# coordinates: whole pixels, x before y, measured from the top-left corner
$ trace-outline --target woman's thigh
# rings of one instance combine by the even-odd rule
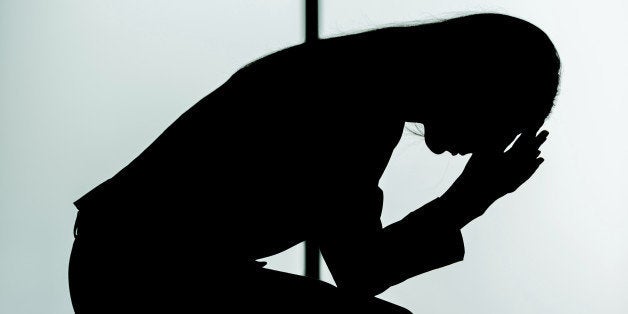
[[[105,255],[93,252],[80,238],[75,240],[70,261],[69,281],[72,301],[76,314],[95,313],[126,313],[207,311],[211,313],[215,310],[225,313],[404,313],[411,313],[403,308],[374,297],[359,297],[345,292],[328,283],[302,276],[261,268],[255,270],[235,268],[221,268],[217,266],[186,263],[195,267],[182,270],[182,265],[163,263],[158,260],[145,260],[141,263],[124,261],[122,256],[112,259]]]
[[[220,264],[206,264],[212,260],[219,260],[221,256],[202,260],[198,251],[202,244],[192,245],[183,240],[174,245],[164,245],[163,241],[155,241],[155,237],[141,237],[111,229],[107,236],[95,232],[91,229],[106,230],[102,228],[91,228],[97,223],[88,223],[95,218],[84,216],[82,227],[75,239],[70,259],[69,271],[70,293],[76,313],[125,313],[206,311],[213,312],[224,307],[224,313],[245,313],[249,312],[270,313],[410,313],[403,308],[374,297],[357,297],[325,282],[306,277],[263,268],[245,263],[237,265],[227,262]],[[186,252],[187,248],[194,248],[192,252]]]
[[[68,274],[70,294],[75,313],[142,313],[156,308],[162,309],[168,306],[175,296],[175,292],[180,288],[180,283],[175,281],[178,273],[176,267],[171,262],[172,258],[166,258],[167,252],[156,249],[157,245],[146,240],[131,236],[114,228],[106,232],[94,232],[104,230],[104,228],[93,228],[93,224],[87,223],[90,217],[83,215],[82,220],[77,216],[78,233],[75,229],[75,237],[69,262]]]
[[[111,250],[105,246],[96,244],[78,237],[74,241],[69,263],[69,269],[68,274],[70,294],[75,313],[131,313],[148,305],[147,297],[154,286],[150,284],[142,273],[141,267],[132,261],[128,261],[125,255]]]
[[[411,313],[406,309],[375,297],[360,297],[346,292],[332,285],[322,281],[302,276],[268,269],[260,268],[253,272],[246,278],[237,281],[242,287],[231,287],[231,294],[228,298],[231,304],[230,309],[234,312],[239,312],[308,313]]]

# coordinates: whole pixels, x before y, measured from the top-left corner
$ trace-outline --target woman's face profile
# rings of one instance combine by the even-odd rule
[[[435,154],[441,154],[446,151],[450,152],[453,155],[463,155],[483,151],[505,149],[523,130],[516,127],[514,123],[509,123],[496,117],[492,117],[489,119],[484,119],[480,117],[467,116],[458,118],[442,119],[430,121],[424,124],[424,136],[427,147]]]

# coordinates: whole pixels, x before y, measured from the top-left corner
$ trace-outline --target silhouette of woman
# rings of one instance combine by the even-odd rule
[[[559,81],[560,60],[551,41],[540,29],[523,20],[499,14],[476,14],[428,24],[386,28],[294,46],[263,57],[240,69],[224,84],[186,111],[130,164],[75,202],[78,211],[69,268],[70,293],[76,313],[198,312],[323,313],[408,313],[405,309],[374,297],[410,277],[463,260],[464,246],[460,229],[487,209],[497,199],[515,190],[535,172],[543,160],[538,149],[548,135],[547,130],[537,133],[552,108]],[[447,192],[384,229],[380,220],[383,195],[378,183],[407,121],[423,124],[426,144],[433,153],[473,154],[463,172]],[[313,279],[263,268],[257,260],[280,252],[306,239],[317,241],[338,287]],[[520,134],[510,150],[504,150]]]

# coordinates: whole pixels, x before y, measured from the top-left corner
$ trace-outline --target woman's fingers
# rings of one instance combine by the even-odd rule
[[[541,153],[540,148],[540,147],[546,140],[549,133],[547,130],[543,130],[539,135],[535,137],[534,144],[534,149],[536,149],[536,151],[534,155],[534,158],[538,158]]]
[[[527,131],[520,136],[521,142],[517,143],[517,147],[512,153],[509,158],[509,166],[512,167],[513,172],[512,173],[514,177],[519,176],[521,181],[517,184],[517,186],[526,181],[529,177],[533,175],[544,160],[542,157],[539,157],[541,153],[540,147],[546,139],[549,132],[545,130],[540,132],[538,136],[534,133]]]
[[[547,138],[549,131],[544,130],[537,136],[535,132],[534,133],[528,130],[523,132],[516,142],[511,150],[513,158],[526,158],[530,157],[535,158],[539,156],[540,152],[539,147],[544,143]]]
[[[533,147],[535,147],[534,142],[534,137],[531,137],[529,133],[523,132],[519,137],[512,147],[508,152],[511,158],[516,160],[524,157],[530,155],[536,151],[536,149],[532,150]]]
[[[527,130],[519,136],[509,151],[496,153],[492,151],[474,152],[461,176],[462,179],[472,186],[478,184],[475,178],[481,176],[482,184],[486,185],[486,189],[495,191],[497,194],[502,196],[517,189],[533,175],[544,161],[544,158],[540,157],[541,153],[540,147],[546,140],[549,132],[545,130],[536,135],[536,130]]]
[[[543,131],[539,133],[539,134],[536,138],[536,147],[537,149],[545,142],[547,138],[549,133],[547,130],[543,130]]]

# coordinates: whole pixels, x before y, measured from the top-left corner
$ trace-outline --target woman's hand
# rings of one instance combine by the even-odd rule
[[[501,149],[489,152],[474,153],[468,162],[463,172],[454,184],[471,190],[479,196],[488,197],[493,197],[495,200],[509,193],[513,192],[533,175],[544,159],[539,157],[540,153],[539,149],[548,136],[548,132],[545,130],[535,137],[535,132],[530,131],[522,133],[513,145],[511,149],[505,152]]]
[[[504,153],[504,148],[473,154],[462,173],[443,197],[448,199],[455,200],[459,208],[457,210],[464,217],[462,225],[479,216],[496,200],[509,193],[513,192],[533,175],[544,159],[539,157],[540,153],[539,149],[548,136],[548,131],[544,130],[536,136],[536,130],[531,130],[522,133],[510,149]]]

